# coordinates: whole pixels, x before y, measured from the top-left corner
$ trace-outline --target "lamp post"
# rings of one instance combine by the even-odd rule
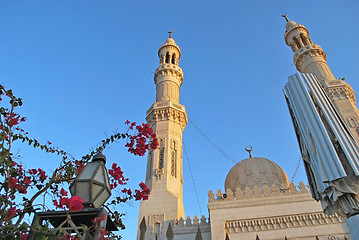
[[[91,240],[96,240],[99,236],[99,229],[93,229],[93,220],[97,217],[105,215],[104,220],[100,222],[100,228],[109,231],[116,231],[118,230],[107,213],[107,212],[102,206],[111,195],[110,184],[109,179],[105,165],[106,161],[106,157],[101,153],[97,153],[93,158],[92,162],[86,164],[85,166],[70,185],[70,191],[72,196],[77,196],[82,199],[84,208],[82,210],[74,212],[64,211],[48,211],[35,213],[35,214],[29,235],[27,239],[32,240],[37,239],[38,235],[43,233],[37,233],[34,229],[38,226],[49,226],[49,234],[55,235],[61,232],[62,234],[66,233],[70,235],[77,235],[83,237],[80,239]]]

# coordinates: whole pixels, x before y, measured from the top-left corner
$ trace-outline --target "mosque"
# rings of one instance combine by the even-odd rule
[[[279,165],[266,158],[250,156],[233,166],[228,173],[224,185],[224,191],[208,191],[208,203],[209,219],[204,216],[191,218],[184,215],[183,196],[183,188],[182,134],[187,122],[187,117],[185,107],[179,103],[179,93],[183,80],[183,72],[179,64],[181,50],[170,34],[169,38],[159,47],[158,54],[160,62],[154,73],[154,79],[156,86],[156,100],[146,113],[146,120],[155,131],[159,141],[159,147],[155,151],[149,150],[146,174],[146,184],[151,190],[151,194],[148,200],[141,202],[139,214],[137,240],[252,240],[275,240],[279,239],[308,240],[324,239],[333,240],[352,239],[344,216],[336,214],[330,215],[325,214],[321,204],[312,199],[312,188],[302,182],[297,186],[289,182],[287,175]],[[359,142],[358,128],[359,112],[355,104],[355,93],[349,84],[340,79],[335,78],[328,67],[325,54],[321,47],[311,41],[308,30],[303,26],[287,19],[284,40],[294,53],[294,62],[299,72],[314,74],[345,121],[357,142]]]

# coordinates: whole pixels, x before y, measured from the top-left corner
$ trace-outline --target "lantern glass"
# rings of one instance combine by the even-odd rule
[[[85,203],[86,202],[89,202],[91,197],[89,192],[90,186],[90,182],[86,181],[87,182],[78,182],[76,188],[76,195],[83,199]]]
[[[79,179],[91,179],[94,174],[100,163],[101,162],[96,161],[95,162],[91,162],[85,165],[85,166],[82,170],[78,175],[76,178]]]
[[[98,208],[102,206],[111,195],[110,185],[106,167],[103,160],[99,160],[94,157],[93,161],[87,164],[82,170],[73,182],[70,187],[71,195],[76,195],[84,200],[83,204],[86,206]]]
[[[97,198],[94,202],[94,206],[99,205],[101,206],[110,196],[111,194],[106,190],[108,189],[104,189],[104,190]]]

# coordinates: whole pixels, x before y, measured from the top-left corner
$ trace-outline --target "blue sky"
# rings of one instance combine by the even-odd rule
[[[159,62],[157,55],[158,48],[167,39],[169,30],[174,30],[173,37],[182,50],[180,65],[184,72],[184,81],[181,88],[180,103],[185,105],[189,118],[216,144],[238,161],[247,157],[244,147],[251,144],[254,148],[253,155],[268,158],[279,164],[291,179],[300,154],[282,91],[289,75],[296,73],[291,50],[284,42],[285,21],[280,14],[288,13],[289,18],[306,26],[314,43],[319,44],[327,54],[327,61],[335,77],[343,77],[359,93],[359,48],[357,43],[359,38],[359,3],[353,0],[341,1],[133,1],[118,0],[96,1],[41,1],[0,1],[0,82],[25,100],[20,113],[29,118],[23,127],[34,137],[44,142],[48,140],[76,157],[80,157],[95,148],[102,138],[116,130],[125,131],[125,120],[145,122],[145,112],[155,100],[155,89],[153,73]],[[184,138],[202,211],[207,216],[207,190],[223,190],[225,178],[233,163],[209,144],[189,123],[185,129]],[[123,169],[133,187],[145,179],[146,158],[134,157],[127,153],[124,147],[125,142],[118,142],[104,152],[108,159],[108,163],[117,162]],[[42,167],[50,171],[56,167],[60,159],[20,145],[18,149],[22,162],[28,167]],[[188,164],[184,161],[184,200],[186,216],[200,215],[189,173]],[[125,239],[135,239],[139,204],[134,202],[120,207],[127,215],[125,219],[127,230],[120,232]],[[294,182],[306,181],[302,165]]]

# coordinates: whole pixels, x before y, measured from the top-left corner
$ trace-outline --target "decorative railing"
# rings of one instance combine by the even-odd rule
[[[208,199],[209,203],[211,202],[225,200],[225,201],[234,200],[260,198],[272,197],[288,195],[303,194],[307,194],[309,191],[308,186],[304,185],[301,181],[298,186],[295,186],[294,183],[290,183],[289,188],[287,185],[283,184],[280,186],[274,184],[271,186],[266,185],[261,188],[257,186],[252,188],[248,187],[245,188],[244,191],[239,188],[238,187],[234,193],[230,188],[224,193],[220,190],[217,191],[217,194],[214,194],[212,190],[208,192]]]
[[[252,232],[272,230],[301,227],[306,226],[314,226],[319,225],[340,223],[344,222],[344,218],[336,214],[334,215],[327,215],[321,212],[316,212],[318,213],[300,214],[287,216],[273,217],[258,218],[254,219],[238,220],[229,221],[225,222],[225,228],[228,233],[233,233]]]
[[[186,219],[181,218],[175,221],[175,228],[178,227],[184,227],[201,226],[209,226],[210,222],[209,223],[209,218],[206,218],[205,215],[202,215],[200,219],[195,215],[192,220],[188,215]]]

